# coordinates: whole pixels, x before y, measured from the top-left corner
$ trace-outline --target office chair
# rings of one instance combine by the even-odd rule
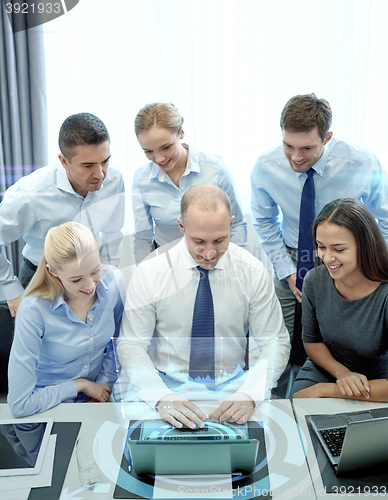
[[[286,393],[286,399],[289,399],[292,393],[292,389],[293,383],[301,367],[304,363],[307,357],[306,352],[303,345],[302,336],[302,310],[301,303],[296,301],[295,309],[294,322],[293,338],[291,346],[290,360],[289,361],[290,367],[290,371]]]
[[[0,394],[7,394],[8,390],[8,380],[7,376],[8,362],[9,356],[13,338],[14,328],[14,318],[12,318],[6,303],[0,303]]]

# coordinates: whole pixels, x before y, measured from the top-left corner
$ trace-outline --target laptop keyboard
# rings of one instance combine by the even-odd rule
[[[346,427],[341,427],[339,428],[335,428],[319,431],[321,436],[325,442],[329,449],[333,457],[338,457],[341,452],[346,430]]]

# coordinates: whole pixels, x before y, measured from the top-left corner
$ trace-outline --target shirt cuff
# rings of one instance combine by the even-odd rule
[[[287,258],[281,260],[274,263],[274,266],[276,274],[279,280],[285,279],[287,277],[297,272],[296,268],[291,258],[291,256],[289,259]]]
[[[258,387],[253,390],[242,387],[241,388],[238,392],[244,393],[245,394],[251,398],[255,404],[255,408],[257,408],[264,400],[271,399],[271,391],[270,389],[265,387],[265,384],[259,384]]]
[[[111,378],[108,375],[104,374],[99,375],[96,379],[95,382],[101,384],[101,385],[105,385],[111,388],[112,388],[118,378],[118,374],[117,373],[113,373]]]
[[[169,395],[175,396],[175,394],[171,391],[167,391],[160,389],[158,390],[151,391],[149,390],[145,391],[141,391],[138,395],[140,399],[146,402],[151,408],[156,409],[156,404],[163,398]]]
[[[7,301],[15,299],[22,295],[24,291],[24,289],[16,276],[14,276],[13,280],[10,282],[6,284],[2,285],[1,290],[3,294],[3,295]]]
[[[76,398],[78,394],[76,385],[74,381],[75,380],[70,380],[63,383],[61,383],[61,402],[62,402],[67,399],[74,399]]]

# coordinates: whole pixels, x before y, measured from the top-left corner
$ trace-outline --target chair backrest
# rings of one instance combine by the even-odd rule
[[[301,323],[302,315],[302,308],[300,303],[296,302],[294,321],[293,337],[292,341],[290,357],[290,361],[291,365],[297,365],[302,366],[307,357],[306,352],[303,345],[302,336],[302,321]]]
[[[1,330],[0,353],[0,394],[6,394],[8,391],[8,380],[7,376],[8,364],[9,356],[13,339],[14,329],[14,319],[11,315],[8,308],[7,304],[0,304],[0,320]]]

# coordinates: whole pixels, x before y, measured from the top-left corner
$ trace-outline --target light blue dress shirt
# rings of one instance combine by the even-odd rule
[[[50,228],[71,221],[79,222],[91,229],[97,240],[100,251],[100,256],[103,263],[118,265],[120,258],[120,246],[124,221],[125,202],[124,195],[124,182],[120,172],[110,167],[102,186],[98,191],[88,192],[85,198],[75,192],[70,184],[65,170],[61,164],[41,168],[27,176],[23,177],[6,191],[0,207],[0,287],[3,295],[0,299],[11,300],[23,294],[23,289],[4,253],[4,246],[23,238],[26,243],[22,252],[24,257],[37,266],[43,253],[46,234]]]
[[[230,199],[232,206],[232,212],[235,218],[231,234],[231,241],[240,246],[245,247],[247,242],[247,228],[238,194],[230,171],[219,156],[199,152],[190,147],[184,145],[188,150],[188,157],[186,169],[179,181],[179,188],[175,185],[167,174],[161,171],[157,164],[149,162],[136,171],[133,178],[132,195],[132,204],[135,226],[135,235],[134,246],[136,262],[138,263],[151,253],[153,239],[160,246],[182,237],[176,220],[180,215],[180,204],[183,193],[195,184],[210,184],[219,186],[226,192]]]
[[[87,315],[87,323],[83,322],[70,308],[62,295],[52,302],[36,296],[28,296],[21,301],[16,318],[15,333],[10,356],[8,373],[9,385],[8,403],[14,416],[19,417],[42,412],[62,402],[84,401],[89,398],[82,393],[78,395],[74,379],[85,378],[111,387],[117,378],[117,366],[111,338],[118,336],[123,310],[124,287],[121,272],[111,270],[105,271],[97,287],[97,299]]]
[[[284,154],[283,147],[279,146],[265,152],[258,158],[251,175],[251,206],[254,225],[259,235],[263,248],[273,264],[279,279],[283,279],[297,271],[285,246],[297,249],[298,243],[300,202],[303,188],[308,174],[294,172]],[[366,205],[377,219],[386,241],[388,242],[388,187],[387,174],[374,154],[367,149],[351,145],[343,141],[332,138],[325,147],[323,155],[312,167],[315,171],[313,178],[315,187],[315,216],[328,203],[339,198],[349,197],[358,199]]]

